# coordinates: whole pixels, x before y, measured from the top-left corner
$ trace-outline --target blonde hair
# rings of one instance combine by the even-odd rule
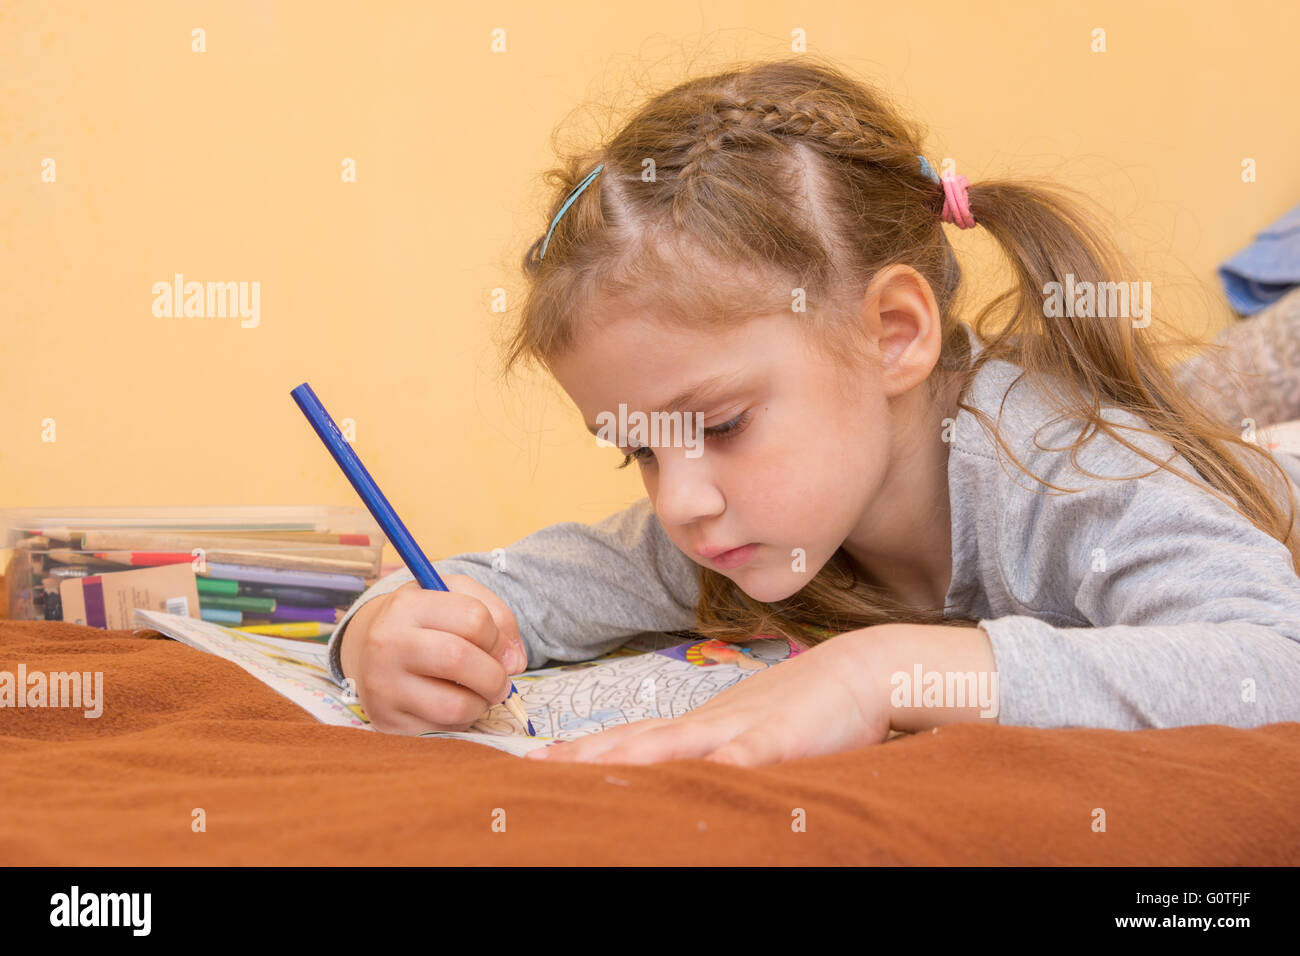
[[[1102,431],[1158,466],[1193,479],[1124,439],[1101,413],[1102,403],[1135,413],[1192,465],[1207,488],[1266,533],[1287,544],[1300,571],[1300,548],[1294,536],[1294,505],[1286,517],[1262,481],[1236,454],[1258,455],[1289,484],[1275,460],[1181,391],[1150,335],[1136,335],[1130,318],[1047,317],[1042,294],[1048,282],[1113,282],[1132,274],[1122,253],[1070,190],[1047,182],[994,180],[969,185],[972,215],[1002,248],[1016,277],[1014,286],[983,307],[970,325],[985,346],[972,363],[965,330],[954,314],[962,273],[940,223],[944,189],[922,172],[923,130],[891,106],[885,95],[813,56],[738,66],[680,84],[650,99],[606,143],[570,154],[545,175],[554,190],[548,225],[575,187],[600,163],[604,167],[556,223],[543,260],[541,235],[523,257],[528,292],[506,348],[505,372],[527,358],[546,368],[573,346],[603,302],[616,300],[682,326],[711,331],[791,308],[791,289],[804,288],[810,308],[798,318],[811,342],[848,369],[868,356],[858,319],[863,291],[881,268],[900,262],[918,271],[931,286],[941,317],[943,343],[938,367],[960,380],[958,406],[972,413],[1025,474],[1063,493],[1025,468],[985,414],[965,401],[970,383],[986,362],[1001,359],[1023,367],[1032,383],[1050,377],[1057,388],[1044,393],[1058,410],[1084,425],[1070,455]],[[810,646],[844,630],[895,622],[974,625],[974,621],[907,606],[865,576],[840,548],[798,593],[772,604],[754,601],[726,576],[701,566],[697,634],[732,642],[774,633]],[[1200,344],[1167,328],[1166,338],[1180,346]]]

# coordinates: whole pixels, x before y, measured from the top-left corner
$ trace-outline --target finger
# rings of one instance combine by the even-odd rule
[[[743,767],[756,767],[778,762],[784,759],[780,741],[770,731],[754,728],[738,735],[706,755],[704,759],[714,762]]]
[[[603,751],[628,734],[639,732],[643,729],[639,725],[652,723],[648,720],[624,724],[578,738],[553,744],[533,752],[539,754],[547,759],[575,761],[588,758]]]
[[[406,719],[402,723],[419,728],[409,732],[417,733],[435,730],[466,730],[491,707],[488,701],[476,693],[453,682],[410,675],[400,682],[392,698],[394,708]]]
[[[384,733],[407,735],[413,735],[423,732],[422,726],[424,722],[407,713],[390,708],[383,713],[367,714],[371,725],[374,729]]]
[[[440,592],[417,588],[409,591],[407,584],[395,591],[390,609],[400,607],[402,617],[419,628],[446,632],[456,635],[489,653],[498,641],[497,627],[491,611],[485,603],[473,595],[452,591]]]
[[[527,656],[516,618],[513,612],[500,596],[487,587],[468,575],[448,575],[443,579],[449,588],[477,598],[488,608],[496,625],[498,639],[493,647],[485,648],[493,657],[506,662],[505,654],[507,647],[511,647],[518,652],[522,670],[527,668]]]
[[[594,759],[601,763],[646,764],[668,760],[701,758],[721,747],[735,733],[735,729],[720,721],[693,720],[675,722],[618,743]]]
[[[400,712],[390,719],[390,725],[380,728],[383,732],[414,736],[425,733],[434,732],[445,732],[449,731],[460,732],[468,731],[474,722],[458,725],[446,725],[432,724],[420,716],[404,712]]]
[[[394,662],[397,667],[411,674],[458,684],[489,703],[498,703],[505,700],[510,691],[510,680],[502,664],[481,648],[455,634],[438,631],[425,631],[411,635],[398,644]]]
[[[380,732],[407,735],[413,735],[436,730],[457,730],[468,729],[473,721],[457,724],[444,724],[430,721],[426,717],[396,706],[390,703],[373,712],[366,710],[366,716],[371,726]]]
[[[575,739],[548,746],[531,752],[538,754],[540,759],[581,762],[599,755],[627,737],[646,732],[666,722],[668,718],[649,718],[621,725]]]

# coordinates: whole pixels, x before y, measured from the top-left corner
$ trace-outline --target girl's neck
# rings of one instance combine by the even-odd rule
[[[869,515],[842,545],[844,551],[870,579],[902,604],[920,609],[942,609],[952,578],[951,542],[952,538],[948,470],[951,442],[902,437],[907,452],[897,455],[880,488],[878,502],[868,509]],[[908,436],[944,436],[944,419],[955,421],[961,379],[948,375],[937,399],[923,408],[917,419],[908,425]]]

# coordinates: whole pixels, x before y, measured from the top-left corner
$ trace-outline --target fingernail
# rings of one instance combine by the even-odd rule
[[[512,646],[508,653],[508,662],[507,666],[511,674],[525,670],[527,665],[526,658],[518,648]]]

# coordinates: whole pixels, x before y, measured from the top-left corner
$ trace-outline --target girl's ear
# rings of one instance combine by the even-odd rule
[[[936,299],[927,280],[911,266],[895,264],[882,269],[873,280],[864,298],[863,319],[869,334],[874,335],[886,392],[890,396],[905,393],[927,378],[938,362],[943,343],[942,322]]]

